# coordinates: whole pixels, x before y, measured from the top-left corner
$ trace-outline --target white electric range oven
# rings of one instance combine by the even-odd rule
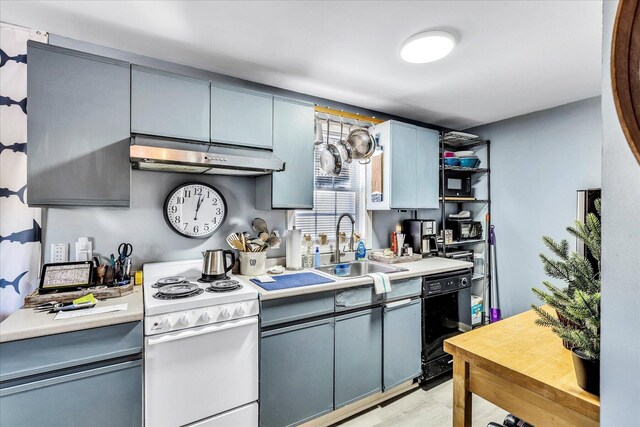
[[[210,283],[199,282],[202,260],[144,264],[144,274],[145,340],[144,375],[145,409],[145,425],[150,427],[181,426],[186,425],[204,427],[258,426],[258,317],[259,307],[256,290],[231,276],[226,280]]]

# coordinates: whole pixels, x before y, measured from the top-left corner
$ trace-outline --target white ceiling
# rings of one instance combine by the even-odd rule
[[[0,1],[1,21],[171,61],[405,117],[459,129],[495,121],[598,95],[600,91],[602,3],[596,1],[253,1]],[[450,56],[430,64],[406,64],[399,58],[399,47],[407,37],[428,29],[447,29],[457,35],[458,45]]]

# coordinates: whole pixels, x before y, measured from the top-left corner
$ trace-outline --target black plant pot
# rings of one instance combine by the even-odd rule
[[[575,373],[578,385],[584,390],[593,394],[599,396],[600,370],[600,362],[601,361],[589,358],[580,350],[574,348],[572,351],[572,355]]]

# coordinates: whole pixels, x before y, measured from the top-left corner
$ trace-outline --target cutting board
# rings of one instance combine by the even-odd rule
[[[374,156],[371,161],[372,163],[371,185],[371,189],[372,193],[378,193],[382,194],[383,190],[383,154],[379,154],[381,155]]]
[[[279,276],[271,276],[276,282],[263,283],[256,279],[249,279],[255,284],[268,291],[278,290],[315,285],[335,282],[335,280],[326,277],[312,272],[303,272],[301,273],[286,274]]]

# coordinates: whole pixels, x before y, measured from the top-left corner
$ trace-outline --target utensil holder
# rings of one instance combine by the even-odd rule
[[[256,276],[260,275],[265,274],[266,270],[266,252],[265,251],[261,252],[239,252],[240,260],[240,274],[248,276]]]

